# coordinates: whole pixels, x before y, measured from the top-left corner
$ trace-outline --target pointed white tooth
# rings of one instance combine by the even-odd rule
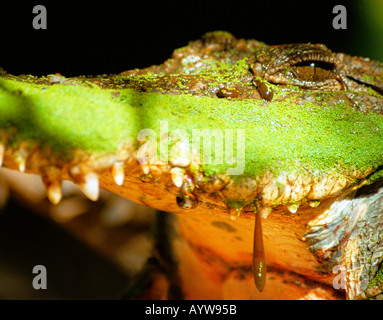
[[[180,187],[182,186],[184,174],[184,170],[183,169],[178,167],[175,167],[170,170],[170,171],[173,183],[176,185],[174,186]]]
[[[72,176],[76,176],[80,174],[81,172],[80,167],[78,166],[74,166],[70,169],[70,173]]]
[[[21,173],[25,172],[25,168],[26,164],[25,157],[24,159],[22,158],[17,160],[17,165],[18,163],[19,168],[18,168],[20,172],[23,172]]]
[[[124,170],[123,163],[121,162],[116,162],[112,167],[112,172],[113,178],[116,184],[120,186],[123,184],[124,180]]]
[[[17,153],[14,159],[16,164],[18,165],[18,168],[20,172],[25,172],[26,166],[26,162],[31,150],[27,144],[22,144],[17,152]]]
[[[297,204],[290,204],[292,205],[288,205],[287,208],[288,209],[290,213],[295,214],[297,211],[299,207],[299,205]]]
[[[0,144],[0,167],[1,167],[3,163],[3,159],[5,151],[5,147],[1,142]]]
[[[310,201],[309,203],[310,207],[315,208],[319,206],[320,202],[319,200],[317,201]]]
[[[62,198],[62,194],[61,185],[60,183],[51,183],[47,188],[47,196],[51,203],[55,205],[56,205],[60,202]]]
[[[80,184],[80,187],[83,192],[89,199],[93,201],[97,201],[99,197],[99,184],[98,175],[95,173],[88,173],[85,177],[85,182],[82,184]]]
[[[142,170],[145,175],[149,174],[150,170],[149,166],[145,164],[140,164]]]
[[[170,151],[169,158],[172,165],[182,167],[186,167],[190,164],[189,145],[189,140],[185,140],[181,142],[178,142],[174,145],[172,147]]]

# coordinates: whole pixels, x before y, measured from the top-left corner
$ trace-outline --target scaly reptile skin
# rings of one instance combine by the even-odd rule
[[[170,59],[159,66],[127,71],[117,75],[67,78],[57,74],[39,78],[24,75],[13,76],[0,69],[0,158],[6,167],[41,175],[51,202],[58,203],[61,198],[61,180],[68,179],[78,184],[90,199],[97,200],[99,185],[134,201],[175,214],[176,218],[163,228],[161,241],[170,245],[157,247],[171,284],[178,287],[184,298],[284,298],[300,298],[323,291],[329,299],[340,296],[332,286],[334,266],[343,265],[346,270],[344,281],[347,299],[364,298],[378,295],[381,289],[378,270],[382,262],[383,220],[380,189],[383,160],[383,121],[381,117],[383,102],[383,67],[378,62],[333,52],[321,44],[295,44],[272,46],[253,40],[238,39],[226,32],[213,32],[175,51]],[[198,153],[200,138],[205,145],[213,135],[215,152],[202,161]],[[145,158],[152,147],[157,147],[156,158]],[[264,219],[257,219],[253,242],[253,228],[255,211]],[[263,293],[257,292],[251,279],[253,273],[257,289]],[[173,227],[177,235],[170,235]]]

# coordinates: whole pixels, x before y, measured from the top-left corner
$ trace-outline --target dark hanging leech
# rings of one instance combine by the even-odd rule
[[[262,219],[261,215],[263,210],[267,210],[266,208],[262,208],[257,210],[255,220],[254,240],[253,253],[253,269],[254,281],[257,288],[261,293],[264,288],[266,280],[266,269],[265,256],[263,242],[263,238],[261,221]]]

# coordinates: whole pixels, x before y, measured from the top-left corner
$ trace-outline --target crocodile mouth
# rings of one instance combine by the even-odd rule
[[[3,160],[10,169],[39,174],[46,187],[48,197],[53,204],[58,204],[61,199],[61,184],[64,179],[74,181],[89,199],[97,201],[100,187],[141,204],[165,211],[174,213],[178,216],[201,217],[195,220],[206,219],[206,213],[213,212],[206,220],[212,219],[211,226],[222,232],[221,225],[233,228],[229,234],[246,239],[245,233],[252,232],[248,224],[255,220],[252,254],[252,271],[256,286],[261,293],[264,289],[267,273],[267,265],[276,261],[280,267],[288,269],[292,258],[280,259],[276,247],[282,245],[272,240],[276,232],[280,232],[281,236],[286,238],[283,246],[302,246],[317,260],[314,267],[321,276],[315,275],[297,263],[295,272],[304,274],[328,282],[333,278],[328,276],[336,266],[346,265],[350,278],[347,282],[347,298],[366,298],[367,287],[373,276],[378,270],[383,256],[380,247],[382,235],[379,231],[383,226],[381,211],[383,204],[381,180],[371,183],[372,177],[379,173],[379,169],[374,171],[371,169],[361,173],[354,172],[347,177],[341,176],[325,176],[321,178],[313,176],[297,176],[284,174],[274,177],[268,169],[264,176],[239,180],[225,174],[207,176],[190,164],[179,162],[175,165],[141,164],[137,158],[137,149],[130,145],[123,146],[117,154],[97,157],[78,152],[76,158],[71,161],[63,161],[47,150],[42,151],[33,144],[24,144],[17,149],[3,147]],[[289,224],[295,226],[300,225],[294,231],[294,238],[277,229],[292,228]],[[374,252],[373,260],[367,253]]]
[[[252,40],[236,39],[228,33],[213,33],[178,50],[163,65],[125,72],[115,76],[65,78],[59,75],[36,78],[29,76],[11,76],[0,70],[0,92],[4,97],[0,110],[4,115],[0,120],[0,162],[12,169],[39,174],[46,187],[48,197],[54,205],[61,201],[61,182],[65,179],[74,181],[92,201],[97,200],[101,187],[141,204],[176,214],[179,220],[178,232],[194,248],[200,246],[191,231],[201,229],[200,233],[217,235],[219,245],[200,252],[213,252],[226,258],[226,269],[253,265],[252,272],[258,291],[264,291],[267,265],[277,266],[331,285],[333,268],[339,264],[347,267],[347,294],[349,298],[361,297],[382,261],[380,250],[382,241],[380,205],[381,197],[380,181],[383,149],[381,145],[381,66],[377,63],[333,53],[322,45],[293,45],[271,46]],[[239,161],[242,149],[244,167],[236,174],[229,174],[233,162],[217,163],[217,151],[209,163],[200,162],[200,153],[192,149],[186,156],[181,151],[191,145],[171,134],[186,129],[186,135],[194,130],[208,130],[224,134],[234,131],[237,139],[231,158]],[[165,141],[178,156],[167,161],[143,159],[139,152],[151,151],[146,138],[139,139],[141,130],[161,129],[161,121],[167,121],[172,127],[168,133],[155,136],[155,146]],[[374,77],[358,75],[368,69],[372,69]],[[360,251],[361,243],[366,243],[374,238],[374,243]],[[10,113],[8,104],[16,107]],[[214,146],[220,145],[215,135]],[[230,250],[225,247],[224,242],[230,243]],[[364,225],[371,231],[364,232]],[[224,250],[231,251],[231,258]]]

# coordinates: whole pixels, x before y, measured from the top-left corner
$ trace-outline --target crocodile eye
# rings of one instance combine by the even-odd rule
[[[309,60],[307,61],[303,61],[296,64],[292,67],[292,70],[297,79],[304,81],[316,82],[317,81],[323,81],[330,78],[331,74],[334,69],[334,64],[329,62],[323,61],[317,61]]]

